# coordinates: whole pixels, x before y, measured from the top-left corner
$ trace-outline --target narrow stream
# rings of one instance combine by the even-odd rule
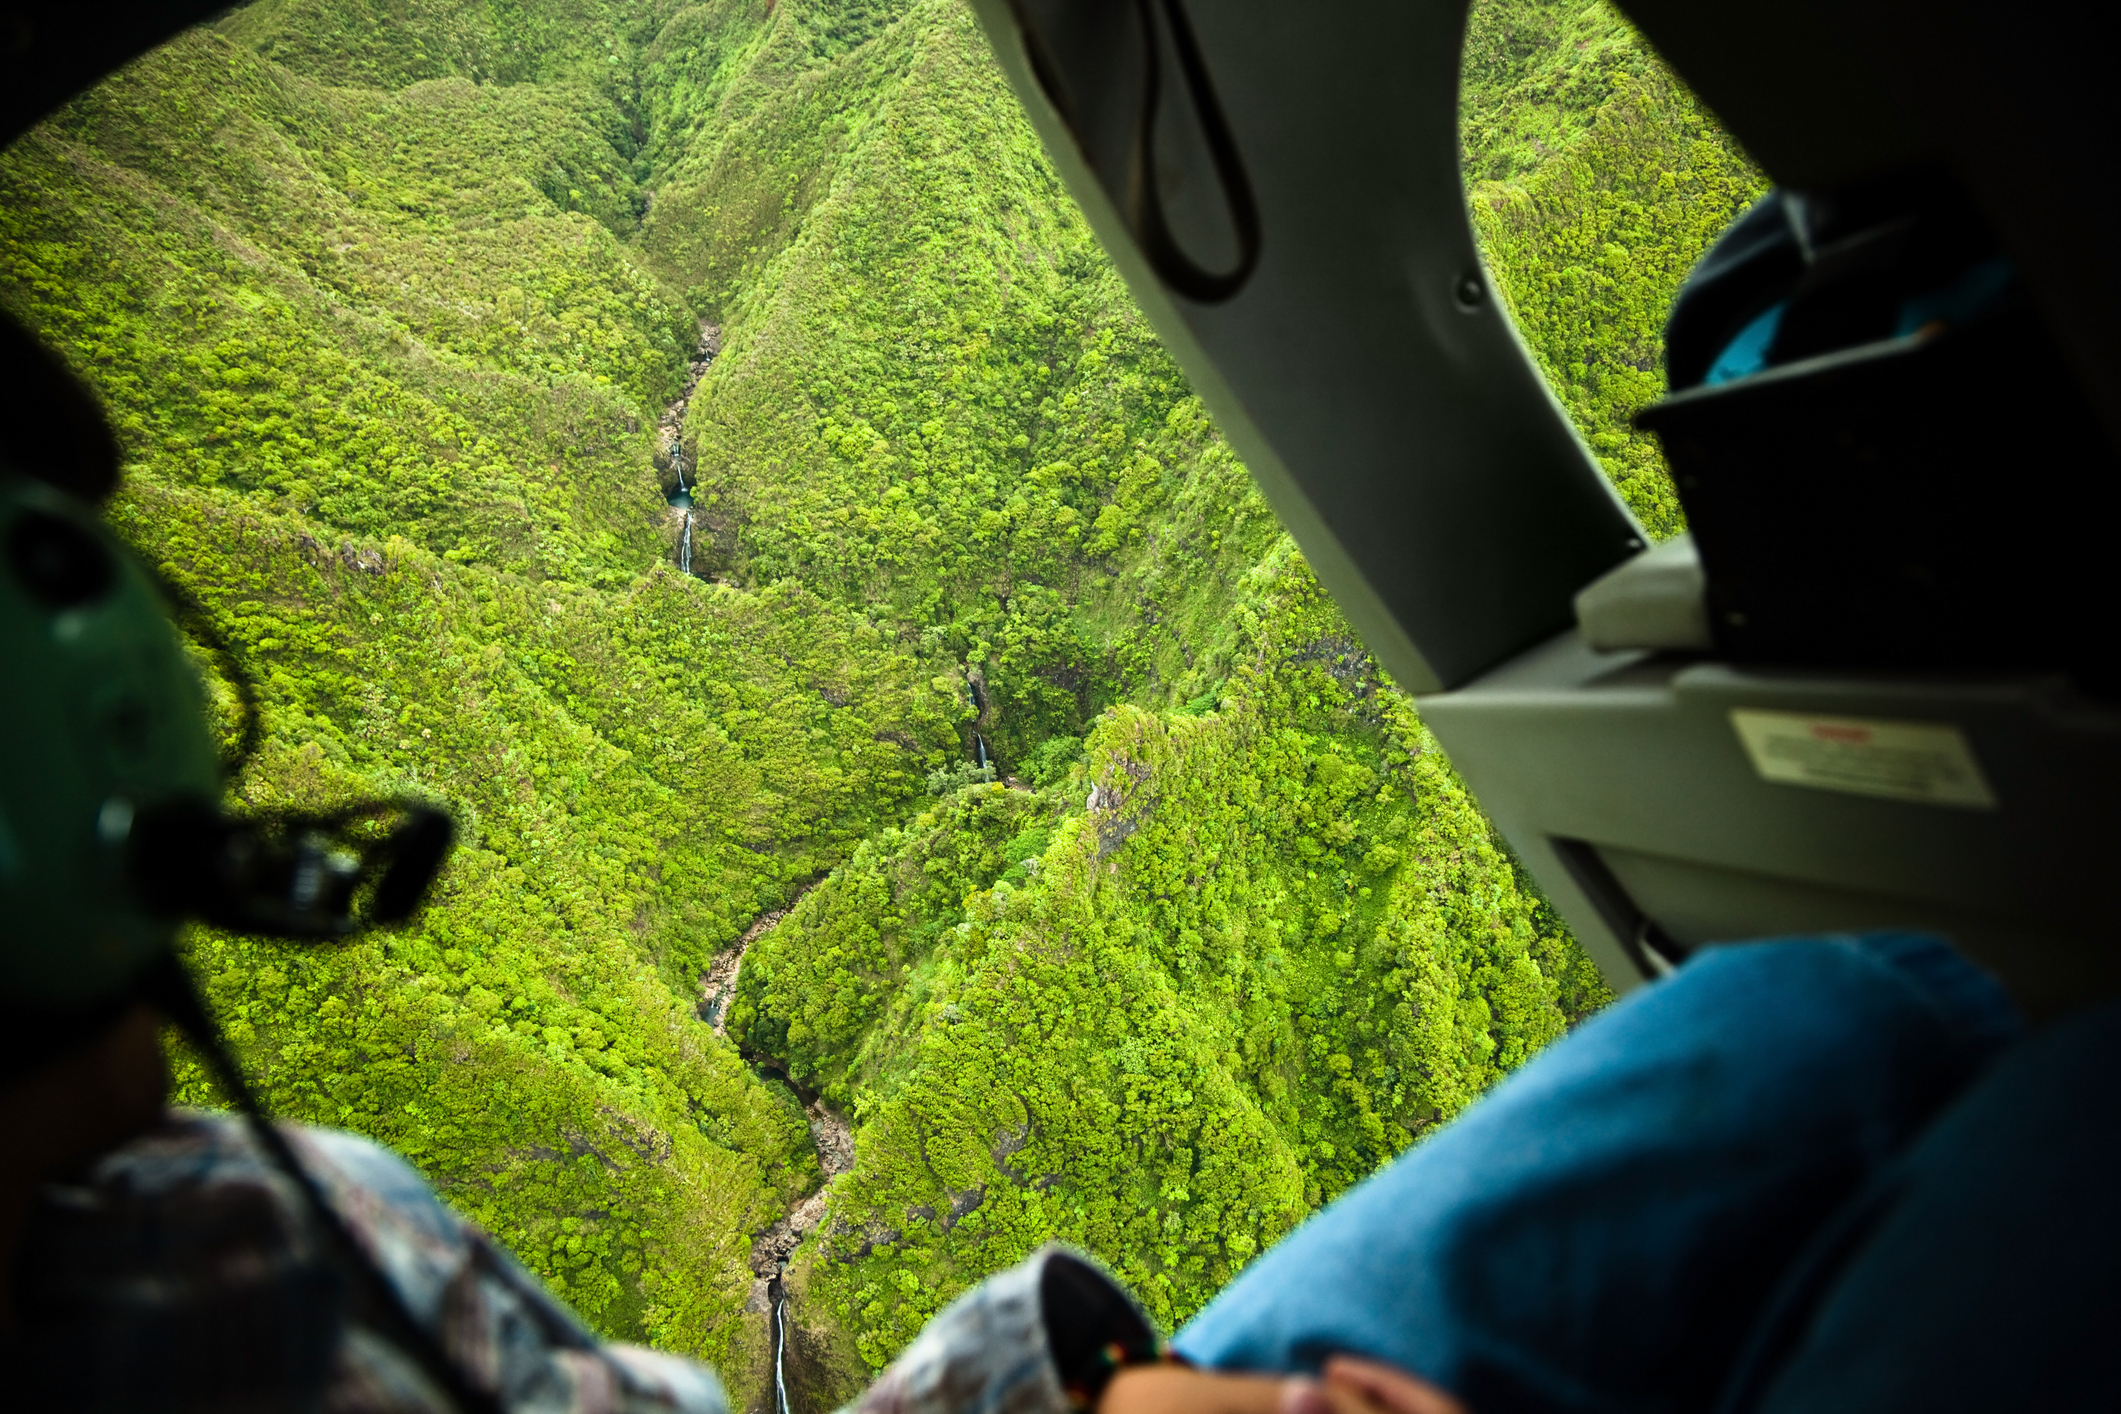
[[[791,1297],[787,1283],[787,1267],[797,1247],[825,1220],[830,1180],[853,1170],[855,1145],[850,1119],[827,1108],[819,1095],[798,1083],[777,1063],[747,1055],[761,1077],[787,1085],[805,1109],[819,1166],[828,1183],[754,1238],[750,1262],[755,1281],[745,1310],[769,1316],[772,1344],[772,1406],[761,1414],[792,1414],[786,1382]],[[696,1015],[722,1036],[744,957],[753,944],[768,934],[815,884],[799,891],[786,908],[761,914],[731,948],[725,951],[700,977]]]

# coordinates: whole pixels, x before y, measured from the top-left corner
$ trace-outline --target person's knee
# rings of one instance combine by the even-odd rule
[[[1479,1394],[1545,1408],[1644,1397],[1666,1389],[1708,1398],[1786,1266],[1819,1224],[1869,1181],[1991,1058],[2016,1025],[2000,989],[1938,941],[1905,935],[1768,942],[1714,950],[1592,1020],[1531,1062],[1453,1123],[1326,1210],[1252,1265],[1177,1338],[1180,1351],[1205,1365],[1255,1369],[1312,1369],[1333,1352],[1362,1352],[1417,1371],[1479,1405]]]
[[[1818,1298],[1792,1304],[1780,1326],[1759,1335],[1759,1368],[1742,1374],[1734,1406],[1754,1407],[1746,1385],[1767,1386],[1764,1410],[1897,1411],[1982,1408],[2110,1409],[2121,1405],[2121,1369],[2112,1358],[2113,1331],[2121,1324],[2121,1184],[2121,1005],[2110,1005],[2053,1026],[2012,1051],[1949,1109],[1909,1152],[1870,1207],[1862,1236],[1838,1249],[1840,1260],[1810,1283]]]

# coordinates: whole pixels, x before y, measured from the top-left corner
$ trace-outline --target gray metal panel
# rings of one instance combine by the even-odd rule
[[[1483,806],[1516,847],[1615,985],[1633,985],[1641,972],[1554,848],[1555,839],[1588,842],[1640,910],[1683,945],[1796,931],[1904,925],[1943,930],[2000,973],[2029,1011],[2046,1014],[2121,984],[2121,928],[2107,887],[2121,841],[2121,712],[2089,702],[2051,678],[1936,679],[1746,670],[1711,662],[1589,650],[1571,631],[1464,689],[1422,698],[1420,711]],[[1733,708],[1952,725],[1963,733],[1997,797],[1996,809],[1972,809],[1873,797],[1767,781],[1757,773],[1730,720]]]
[[[1036,79],[1009,0],[973,0],[999,59],[1061,174],[1150,318],[1339,605],[1396,680],[1415,691],[1461,683],[1569,625],[1573,593],[1640,546],[1640,532],[1586,452],[1487,289],[1469,229],[1457,153],[1456,96],[1464,5],[1454,0],[1343,4],[1329,9],[1268,3],[1194,3],[1190,18],[1258,200],[1263,236],[1258,270],[1235,298],[1211,307],[1170,295],[1147,266],[1120,216],[1144,50],[1132,0],[1020,0],[1091,152],[1086,152]],[[1157,170],[1178,230],[1205,265],[1232,257],[1212,165],[1168,55]]]
[[[1570,598],[1638,544],[1637,531],[1563,417],[1493,299],[1460,298],[1477,267],[1457,165],[1455,103],[1463,6],[1456,0],[1307,7],[1197,1],[1191,19],[1257,196],[1264,236],[1256,274],[1228,303],[1205,305],[1171,296],[1151,271],[1122,217],[1143,59],[1138,0],[972,0],[998,56],[1057,167],[1154,325],[1359,633],[1420,706],[1454,763],[1617,988],[1656,970],[1659,938],[1675,948],[1784,932],[1903,925],[1945,932],[1998,971],[2031,1013],[2044,1016],[2121,987],[2121,930],[2103,888],[2121,839],[2121,717],[2045,680],[1928,680],[1745,671],[1692,659],[1591,652],[1571,627]],[[1873,87],[1879,51],[1839,43],[1837,10],[1744,3],[1696,11],[1656,1],[1631,7],[1688,53],[1676,56],[1787,174],[1830,181],[1966,135],[1894,86]],[[1998,809],[1974,810],[1829,792],[1763,780],[1732,729],[1733,707],[1957,726],[1995,787]],[[1200,124],[1183,115],[1176,66],[1167,61],[1156,178],[1182,240],[1203,266],[1230,262],[1236,249]],[[2046,214],[2019,221],[1988,175],[2015,169],[1968,147],[1961,160],[2038,286],[2072,270],[2097,311],[2112,306],[2092,252],[2111,239],[2041,250]],[[1029,18],[1072,130],[1032,74],[1017,15]],[[1881,16],[1919,23],[1919,6],[1875,0],[1863,10],[1876,35]],[[1979,24],[1953,31],[1970,76],[1982,49]],[[2072,208],[2062,237],[2093,228]],[[2116,383],[2092,380],[2111,410]]]

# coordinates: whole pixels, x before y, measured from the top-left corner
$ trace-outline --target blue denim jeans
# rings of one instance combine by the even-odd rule
[[[1670,978],[1637,991],[1546,1050],[1448,1126],[1330,1205],[1257,1260],[1175,1337],[1177,1352],[1202,1367],[1270,1371],[1312,1369],[1341,1351],[1389,1361],[1448,1388],[1477,1411],[1663,1411],[1712,1407],[1778,1288],[1836,1213],[1876,1184],[1917,1135],[2020,1031],[2001,988],[1938,939],[1907,933],[1763,942],[1704,951]]]
[[[2062,1020],[2015,1047],[1975,1083],[1860,1200],[1842,1211],[1786,1283],[1724,1402],[1731,1414],[1950,1414],[1954,1411],[2040,1410],[2044,1414],[2121,1409],[2121,1108],[2121,1004],[2109,1003]]]

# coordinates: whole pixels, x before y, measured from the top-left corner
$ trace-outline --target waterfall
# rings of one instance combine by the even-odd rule
[[[693,519],[693,500],[691,489],[686,480],[684,456],[681,438],[674,432],[667,448],[670,462],[677,475],[677,489],[667,499],[673,508],[683,508],[684,522],[678,562],[681,572],[691,574]]]
[[[683,510],[684,520],[677,561],[681,573],[692,574],[693,513],[695,506],[694,489],[688,481],[683,438],[684,414],[702,376],[719,351],[719,328],[702,322],[700,339],[680,396],[665,409],[660,425],[670,466],[676,475],[677,487],[666,496],[669,507]]]
[[[780,1289],[775,1293],[774,1308],[775,1325],[774,1344],[774,1371],[776,1402],[776,1414],[789,1414],[789,1408],[783,1370],[783,1362],[786,1342],[785,1319],[787,1301],[785,1277],[776,1277],[774,1285]]]

